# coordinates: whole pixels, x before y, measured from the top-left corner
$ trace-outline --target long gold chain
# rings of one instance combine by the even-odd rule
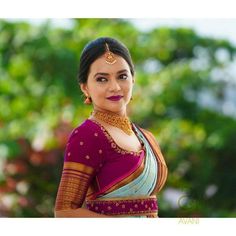
[[[131,123],[128,117],[126,116],[121,116],[116,114],[108,113],[110,112],[93,111],[91,114],[95,117],[105,122],[106,123],[121,129],[122,130],[127,134],[130,135],[133,133]]]

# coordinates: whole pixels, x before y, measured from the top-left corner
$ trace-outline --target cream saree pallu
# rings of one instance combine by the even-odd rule
[[[102,193],[98,193],[95,197],[87,197],[85,202],[88,209],[95,212],[112,216],[121,217],[158,217],[158,207],[156,195],[164,185],[167,177],[167,166],[155,138],[149,131],[140,128],[136,125],[132,124],[135,131],[139,138],[144,143],[144,149],[142,161],[138,168],[131,173],[126,177],[122,179],[116,185]]]

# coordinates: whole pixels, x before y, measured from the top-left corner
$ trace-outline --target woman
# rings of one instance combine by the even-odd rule
[[[148,131],[131,122],[127,114],[127,106],[132,98],[132,91],[134,84],[134,67],[128,49],[120,42],[111,38],[105,37],[94,40],[85,46],[80,59],[79,76],[78,76],[80,87],[86,97],[85,104],[93,104],[93,110],[90,117],[71,132],[65,153],[63,171],[56,201],[55,212],[55,217],[157,217],[158,212],[156,195],[164,185],[167,177],[167,168],[159,147],[153,135]]]

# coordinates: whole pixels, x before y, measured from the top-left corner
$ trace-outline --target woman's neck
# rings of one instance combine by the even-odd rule
[[[107,114],[114,116],[127,117],[127,115],[126,110],[122,110],[122,111],[115,112],[108,110],[106,110],[98,108],[94,108],[93,112],[94,111],[95,112],[99,112]]]
[[[93,119],[104,122],[109,125],[116,127],[120,129],[124,132],[129,135],[132,135],[133,131],[132,130],[132,126],[128,116],[122,116],[116,113],[112,112],[94,110],[91,114],[90,119]]]

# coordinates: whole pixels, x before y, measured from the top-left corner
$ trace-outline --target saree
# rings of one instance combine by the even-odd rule
[[[167,176],[167,167],[163,156],[154,136],[148,131],[140,127],[132,122],[132,128],[142,145],[142,149],[138,152],[133,152],[125,150],[118,146],[103,126],[96,121],[87,119],[84,123],[73,131],[68,142],[68,147],[65,154],[65,159],[62,176],[56,200],[56,210],[65,209],[75,209],[82,206],[83,202],[86,208],[92,211],[102,214],[119,217],[158,217],[157,193],[161,190],[165,183]],[[87,149],[80,148],[87,142]]]

